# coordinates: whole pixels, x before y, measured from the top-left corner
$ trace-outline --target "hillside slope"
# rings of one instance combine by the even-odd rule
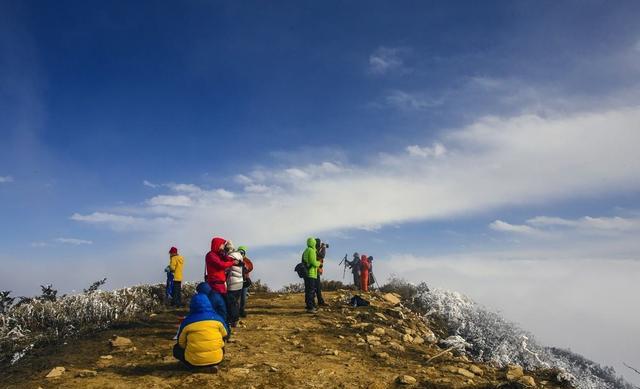
[[[521,388],[533,385],[546,388],[568,387],[555,381],[553,371],[525,372],[524,379],[519,369],[496,369],[488,365],[473,363],[463,356],[458,357],[436,345],[433,332],[415,314],[383,299],[380,295],[371,295],[372,306],[354,308],[344,304],[349,295],[347,291],[326,293],[330,306],[314,315],[303,312],[303,296],[299,294],[260,294],[251,296],[248,310],[249,316],[233,334],[232,341],[226,345],[226,357],[218,372],[205,371],[191,372],[181,367],[170,354],[179,318],[186,311],[163,311],[134,326],[103,331],[90,338],[74,340],[68,344],[40,351],[17,365],[0,373],[0,383],[7,388],[120,388],[221,387],[248,388],[300,387],[335,388],[381,388],[414,386],[428,388]],[[108,342],[113,335],[129,338],[134,345],[114,349]],[[57,378],[44,378],[56,366],[64,366],[65,372]],[[398,378],[406,375],[405,384]]]

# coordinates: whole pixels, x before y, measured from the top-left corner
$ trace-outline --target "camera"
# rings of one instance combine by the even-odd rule
[[[327,248],[329,248],[330,247],[328,243],[323,242],[322,245],[326,247]]]

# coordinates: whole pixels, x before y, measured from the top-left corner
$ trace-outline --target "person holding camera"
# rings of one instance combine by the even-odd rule
[[[304,277],[305,297],[306,311],[309,313],[315,313],[317,309],[315,307],[315,300],[317,272],[320,263],[317,259],[316,242],[315,238],[311,237],[307,239],[307,246],[302,255],[302,262],[306,270],[306,276]]]
[[[242,253],[238,252],[233,252],[228,255],[235,260],[233,265],[227,271],[227,299],[226,297],[227,306],[228,322],[231,327],[235,328],[239,319],[240,302],[241,298],[244,281],[243,270],[244,266]]]
[[[316,237],[316,249],[317,259],[320,264],[318,268],[318,272],[317,277],[315,281],[316,289],[316,294],[318,303],[316,304],[319,306],[325,306],[327,305],[324,300],[322,295],[321,284],[321,276],[323,273],[323,269],[324,259],[326,254],[326,250],[330,246]]]
[[[205,280],[212,289],[209,295],[209,298],[214,310],[221,313],[224,318],[228,321],[227,305],[226,270],[232,266],[240,264],[239,260],[228,255],[235,250],[231,241],[218,237],[213,237],[211,244],[211,251],[208,252],[205,258]]]
[[[251,286],[252,282],[250,278],[250,274],[253,269],[253,264],[249,257],[246,256],[248,250],[246,246],[239,246],[238,251],[242,254],[244,266],[243,267],[244,282],[240,302],[240,311],[239,313],[240,317],[246,317],[246,310],[245,312],[246,300],[247,300],[249,287]]]

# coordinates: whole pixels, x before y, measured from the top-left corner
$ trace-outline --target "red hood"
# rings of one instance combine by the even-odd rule
[[[219,250],[221,245],[226,243],[226,240],[222,238],[218,237],[214,237],[211,242],[211,251],[217,253]]]

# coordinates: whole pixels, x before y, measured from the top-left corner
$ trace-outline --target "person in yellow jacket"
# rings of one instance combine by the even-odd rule
[[[172,305],[178,307],[182,307],[181,289],[181,285],[183,278],[184,257],[178,255],[178,251],[176,247],[172,247],[169,251],[170,259],[169,267],[170,271],[173,275]]]
[[[189,368],[200,367],[214,366],[222,362],[224,355],[225,338],[229,335],[224,324],[224,320],[219,314],[215,312],[206,294],[198,293],[191,298],[190,307],[190,311],[181,324],[178,333],[178,340],[173,349],[173,353],[174,357],[182,362]]]

